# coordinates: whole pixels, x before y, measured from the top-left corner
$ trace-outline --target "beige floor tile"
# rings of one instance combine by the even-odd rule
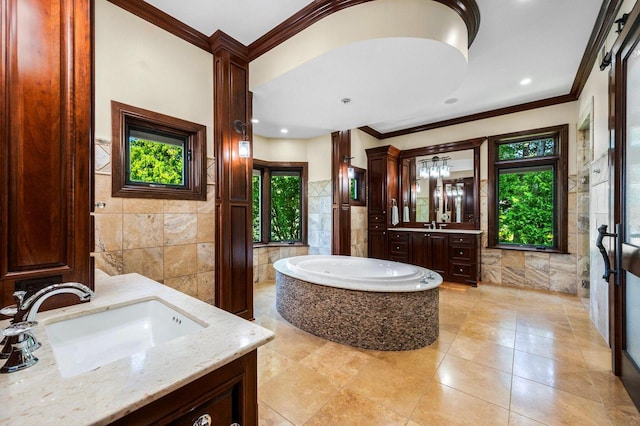
[[[476,322],[495,327],[503,328],[512,330],[516,330],[516,324],[517,316],[516,311],[502,308],[494,303],[488,303],[488,304],[477,307],[471,312],[468,318]]]
[[[439,335],[437,340],[428,347],[434,349],[440,352],[446,353],[456,337],[456,333],[452,333],[444,330],[440,330]]]
[[[293,426],[293,424],[287,420],[278,413],[265,404],[260,402],[258,405],[258,424],[261,426]]]
[[[632,404],[628,405],[621,405],[617,407],[608,407],[607,410],[609,417],[611,421],[614,426],[635,426],[640,425],[640,415],[637,408]]]
[[[455,339],[447,353],[456,357],[471,361],[509,373],[512,373],[514,349],[486,341],[470,338],[460,334]]]
[[[431,378],[446,354],[435,350],[430,347],[426,347],[418,350],[402,351],[384,351],[374,352],[373,356],[386,362],[393,367],[404,370],[407,374],[416,375],[425,379]]]
[[[633,405],[633,403],[629,395],[620,378],[613,375],[612,372],[591,371],[590,375],[599,393],[602,402],[608,407],[626,406]]]
[[[329,379],[334,383],[339,385],[343,385],[353,377],[372,357],[369,355],[357,349],[331,342],[328,342],[300,361],[301,364],[321,374]]]
[[[451,355],[447,354],[434,376],[434,380],[440,383],[505,408],[509,407],[511,380],[511,374],[458,358]]]
[[[304,426],[350,425],[385,426],[401,425],[405,425],[408,419],[399,415],[392,410],[378,404],[348,389],[344,389],[336,394],[336,396],[319,410]]]
[[[525,352],[545,357],[554,359],[568,363],[572,363],[577,366],[585,368],[587,366],[579,346],[568,344],[554,339],[542,337],[534,335],[516,332],[515,349]]]
[[[519,351],[515,351],[513,374],[520,377],[524,378],[568,392],[573,394],[599,402],[601,402],[599,394],[592,381],[588,370],[570,363],[563,363],[563,362]]]
[[[436,382],[431,382],[426,394],[421,398],[411,417],[412,421],[424,426],[439,425],[508,425],[509,410],[503,408]]]
[[[294,360],[299,361],[312,353],[326,343],[326,340],[310,334],[296,328],[290,325],[285,325],[281,322],[277,320],[275,330],[276,338],[265,346],[282,354]]]
[[[601,371],[606,372],[611,371],[611,358],[612,360],[611,350],[608,348],[586,348],[582,347],[582,353],[586,363],[589,369],[593,371]]]
[[[405,418],[410,416],[419,399],[424,393],[428,384],[428,378],[421,377],[415,374],[411,374],[382,360],[373,359],[364,366],[353,379],[346,384],[345,388],[352,391],[394,411]]]
[[[258,383],[261,384],[267,382],[293,365],[296,362],[289,358],[275,351],[263,346],[258,349]]]
[[[567,392],[515,376],[513,378],[512,390],[511,411],[547,424],[585,425],[605,425],[610,424],[606,409],[602,403],[597,402],[571,394]]]
[[[297,364],[292,366],[271,380],[261,385],[258,398],[288,420],[295,424],[303,424],[307,421],[325,404],[334,396],[338,389],[329,379],[303,366]]]
[[[502,328],[481,323],[475,322],[472,319],[466,322],[465,322],[459,333],[460,334],[474,339],[487,341],[508,347],[513,348],[514,346],[515,331],[511,329]]]
[[[510,412],[509,419],[509,426],[540,426],[544,424],[524,416],[523,416],[513,412]]]
[[[564,323],[559,321],[537,318],[539,319],[518,319],[516,329],[517,332],[535,335],[541,337],[549,338],[559,340],[563,342],[576,343],[574,334],[572,329],[566,320]]]

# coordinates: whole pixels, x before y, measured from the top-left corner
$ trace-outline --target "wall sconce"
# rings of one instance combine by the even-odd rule
[[[238,144],[238,156],[241,158],[250,158],[251,154],[250,142],[246,136],[246,132],[248,125],[240,120],[236,120],[233,122],[233,126],[236,133],[242,134],[242,138]]]
[[[355,170],[351,165],[349,161],[355,157],[349,157],[345,155],[343,158],[343,162],[347,163],[348,164],[347,173],[347,177],[350,179],[354,179],[355,177]]]
[[[436,179],[440,177],[446,178],[450,176],[450,167],[447,163],[447,160],[451,157],[441,157],[435,156],[430,160],[421,160],[421,165],[418,171],[419,178],[424,179],[431,177]],[[432,164],[430,167],[426,164],[431,160]],[[440,160],[443,163],[439,164]]]

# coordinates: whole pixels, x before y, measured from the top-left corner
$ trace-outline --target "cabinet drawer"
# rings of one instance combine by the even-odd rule
[[[369,226],[369,230],[372,231],[386,231],[386,224],[382,223],[370,223]]]
[[[403,255],[407,255],[408,253],[408,244],[407,242],[403,242],[391,241],[390,244],[390,251],[391,255],[396,255],[400,254]]]
[[[451,258],[468,261],[471,262],[473,258],[474,252],[473,247],[467,247],[461,246],[457,247],[453,246],[455,247],[450,247],[450,254]]]
[[[455,246],[459,246],[472,247],[475,239],[476,238],[472,236],[460,235],[450,235],[449,237],[449,241],[450,245]]]
[[[408,242],[409,237],[408,233],[404,232],[396,232],[390,231],[389,234],[390,238],[392,242],[404,242],[404,243]]]
[[[370,224],[375,223],[382,223],[382,224],[386,223],[386,215],[384,214],[370,214],[368,218]]]
[[[403,254],[393,254],[389,256],[389,260],[397,262],[406,263],[408,263],[408,256],[407,254],[401,255]]]
[[[472,279],[474,274],[474,265],[462,263],[451,263],[450,273],[454,278],[467,279]]]

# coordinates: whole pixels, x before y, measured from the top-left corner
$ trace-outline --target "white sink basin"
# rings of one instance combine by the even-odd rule
[[[63,377],[71,377],[94,369],[120,359],[132,356],[132,368],[136,368],[135,363],[143,362],[145,350],[199,330],[205,327],[165,304],[158,299],[151,299],[115,308],[49,323],[45,327],[58,367]]]

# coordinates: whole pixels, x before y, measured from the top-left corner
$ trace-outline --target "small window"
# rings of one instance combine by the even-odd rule
[[[568,202],[567,198],[568,178],[567,173],[568,125],[490,137],[489,142],[489,193],[488,207],[489,211],[489,247],[505,249],[539,250],[559,252],[567,252],[567,214]]]
[[[354,176],[351,178],[349,178],[349,191],[350,205],[359,206],[366,206],[366,170],[361,168],[352,166],[354,170]]]
[[[113,133],[113,153],[112,196],[144,198],[206,200],[206,171],[204,166],[206,159],[206,127],[201,125],[112,101]]]
[[[292,163],[270,162],[254,160],[254,167],[252,179],[253,197],[253,241],[257,244],[285,244],[306,243],[306,211],[307,163]]]

